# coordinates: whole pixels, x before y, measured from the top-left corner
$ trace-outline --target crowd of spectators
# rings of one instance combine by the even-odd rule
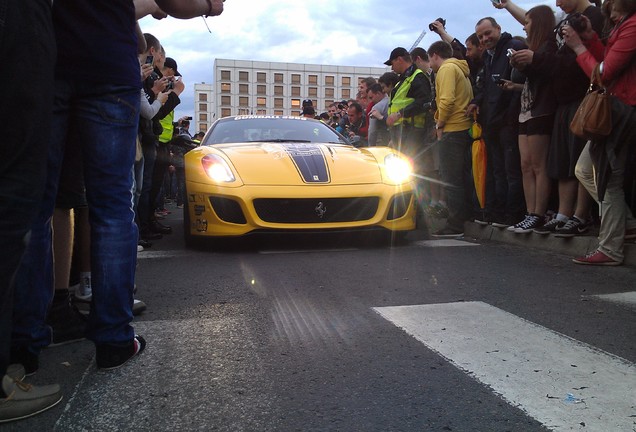
[[[482,18],[475,25],[475,31],[462,43],[447,32],[443,18],[433,21],[429,26],[441,39],[426,50],[418,46],[410,52],[400,47],[393,50],[386,64],[393,70],[375,80],[371,77],[361,80],[356,99],[332,104],[322,118],[358,146],[390,145],[412,158],[418,183],[418,208],[433,216],[447,219],[446,227],[433,233],[435,237],[458,237],[463,235],[465,221],[506,229],[514,233],[566,238],[582,235],[599,225],[599,248],[587,256],[574,258],[574,263],[596,265],[620,265],[624,259],[623,246],[625,239],[636,239],[634,167],[636,163],[633,110],[620,108],[635,106],[636,73],[636,36],[633,25],[635,4],[634,0],[610,0],[593,4],[586,0],[558,0],[557,11],[543,4],[526,11],[511,0],[500,0],[493,7],[508,11],[522,26],[524,37],[505,32],[493,17]],[[607,139],[590,142],[574,134],[569,126],[589,86],[592,70],[600,63],[602,83],[621,105],[614,107],[615,117],[624,120]],[[479,205],[472,175],[471,140],[467,131],[475,120],[482,126],[487,158],[485,205]]]

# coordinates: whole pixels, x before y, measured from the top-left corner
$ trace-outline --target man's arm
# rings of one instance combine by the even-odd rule
[[[407,94],[407,96],[414,99],[414,102],[402,109],[403,117],[411,117],[424,112],[424,105],[431,101],[432,95],[430,85],[423,73],[418,73],[411,82],[411,86]]]
[[[525,25],[525,16],[527,11],[522,8],[514,3],[510,0],[501,0],[501,4],[497,5],[493,3],[493,6],[498,9],[506,9],[520,24]]]
[[[148,15],[152,15],[156,18],[161,18],[166,16],[166,14],[176,18],[185,19],[201,16],[215,16],[220,15],[223,11],[223,0],[134,0],[136,14],[136,18],[139,19]]]

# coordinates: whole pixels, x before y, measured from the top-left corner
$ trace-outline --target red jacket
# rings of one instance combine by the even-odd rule
[[[602,81],[609,89],[611,93],[628,105],[636,106],[636,14],[633,14],[612,31],[605,48],[597,36],[584,43],[589,50],[577,56],[577,62],[586,74],[590,77],[594,68],[599,62],[603,62],[602,75]]]

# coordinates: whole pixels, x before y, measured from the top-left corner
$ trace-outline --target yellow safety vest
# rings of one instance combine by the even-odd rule
[[[415,101],[415,99],[407,96],[413,80],[417,74],[423,73],[420,69],[416,69],[414,73],[405,79],[398,87],[389,104],[388,115],[398,112]],[[394,124],[394,126],[403,124],[412,125],[418,128],[424,128],[425,124],[425,113],[421,113],[411,117],[400,117]]]

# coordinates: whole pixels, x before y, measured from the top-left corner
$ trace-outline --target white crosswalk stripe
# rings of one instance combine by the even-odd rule
[[[455,303],[374,308],[379,314],[476,379],[490,387],[512,405],[518,407],[550,429],[557,430],[615,431],[633,431],[635,426],[636,403],[636,366],[628,361],[538,325],[482,302]]]

